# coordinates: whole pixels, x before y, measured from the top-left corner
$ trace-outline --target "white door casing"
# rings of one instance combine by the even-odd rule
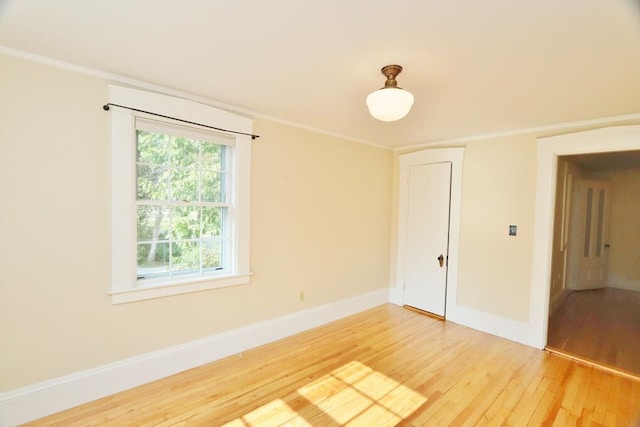
[[[399,194],[398,217],[398,233],[396,267],[394,282],[394,288],[401,294],[403,304],[405,300],[404,280],[405,276],[408,220],[409,194],[409,179],[411,166],[439,163],[449,163],[451,168],[449,223],[448,232],[449,236],[448,245],[448,251],[449,257],[448,261],[445,310],[447,317],[454,317],[457,305],[457,289],[458,279],[460,223],[460,213],[462,186],[462,168],[464,148],[438,148],[436,149],[427,149],[416,152],[405,154],[399,156]]]
[[[551,259],[553,239],[553,212],[558,156],[580,154],[640,150],[640,125],[618,126],[537,139],[537,170],[533,257],[532,268],[528,342],[531,346],[541,349],[546,346],[549,308],[549,294],[551,270]]]

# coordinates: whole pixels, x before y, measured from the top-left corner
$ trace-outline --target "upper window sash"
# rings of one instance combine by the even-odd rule
[[[136,130],[141,130],[168,135],[176,137],[182,137],[201,141],[205,141],[220,145],[235,146],[235,137],[212,130],[201,129],[194,126],[190,126],[182,124],[177,124],[180,122],[173,122],[169,119],[162,121],[145,117],[144,113],[134,113],[135,117],[135,126]]]
[[[157,193],[155,198],[141,197],[140,193],[136,194],[136,201],[174,202],[201,203],[210,205],[215,204],[226,206],[232,204],[231,190],[234,182],[233,171],[227,166],[233,163],[234,147],[217,143],[215,135],[211,135],[204,139],[207,135],[198,133],[199,140],[194,135],[188,136],[183,136],[183,127],[175,130],[172,125],[154,126],[152,130],[142,127],[136,127],[136,175],[138,192],[142,183],[146,183],[146,191],[153,191],[157,186],[151,184],[164,185],[164,194]],[[174,179],[180,179],[180,174],[187,171],[195,172],[195,179],[196,193],[186,193],[182,192],[181,196],[173,192]],[[183,153],[179,145],[174,145],[179,139],[191,145],[191,149]],[[154,171],[163,171],[160,177],[154,175]],[[196,144],[198,152],[192,151]],[[218,191],[212,192],[216,187]],[[165,178],[157,182],[159,178]]]

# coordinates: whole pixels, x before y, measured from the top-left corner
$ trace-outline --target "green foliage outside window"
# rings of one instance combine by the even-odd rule
[[[141,130],[137,130],[137,173],[136,189],[137,207],[137,256],[138,276],[152,277],[187,272],[191,273],[209,269],[221,269],[223,262],[224,221],[226,210],[226,157],[226,146],[214,143]]]

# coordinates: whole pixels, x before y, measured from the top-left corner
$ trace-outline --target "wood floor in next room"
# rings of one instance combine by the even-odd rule
[[[179,425],[238,426],[389,426],[402,425],[425,426],[464,426],[499,425],[530,426],[553,425],[628,426],[637,423],[640,407],[640,381],[602,370],[461,326],[429,317],[392,305],[384,305],[315,329],[197,368],[48,417],[30,425],[169,426]]]
[[[570,353],[580,357],[623,370],[640,376],[640,292],[610,288],[584,290],[571,292],[549,320],[548,337],[548,347]]]

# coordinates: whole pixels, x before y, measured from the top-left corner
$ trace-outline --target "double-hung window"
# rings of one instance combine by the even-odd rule
[[[112,109],[112,301],[119,303],[246,283],[249,279],[248,223],[250,142],[249,137],[216,131],[116,107]],[[111,103],[197,122],[214,122],[218,126],[246,132],[252,130],[250,120],[201,104],[161,95],[111,86]]]
[[[170,280],[228,273],[230,268],[230,248],[232,244],[229,234],[228,214],[230,207],[230,178],[227,167],[230,150],[226,148],[233,143],[232,138],[159,122],[136,118],[136,277],[138,284],[162,283]]]

